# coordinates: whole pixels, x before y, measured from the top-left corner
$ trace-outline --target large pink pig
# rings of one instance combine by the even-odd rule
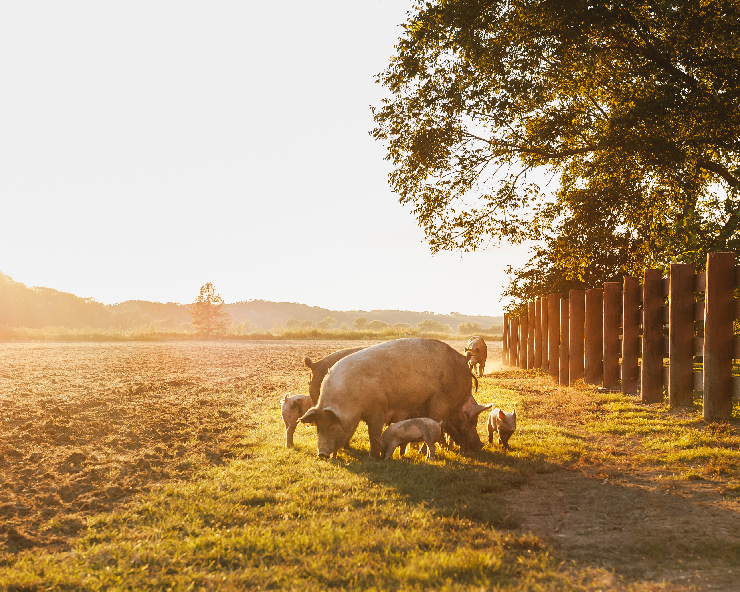
[[[476,404],[472,396],[472,378],[466,357],[444,343],[433,339],[410,338],[390,341],[373,346],[345,357],[333,366],[322,383],[318,403],[301,418],[302,423],[316,424],[318,435],[318,456],[324,458],[335,455],[338,450],[348,444],[360,421],[367,422],[370,439],[370,456],[379,457],[381,453],[379,443],[384,425],[416,417],[428,417],[444,424],[444,429],[465,452],[480,450],[483,445],[476,430],[478,414],[489,407]]]

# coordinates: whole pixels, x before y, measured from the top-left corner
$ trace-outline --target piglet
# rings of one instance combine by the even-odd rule
[[[281,413],[286,429],[286,448],[293,448],[293,435],[299,420],[313,405],[311,398],[305,395],[294,395],[286,394],[281,401]]]
[[[441,440],[442,434],[442,425],[434,420],[427,418],[414,418],[393,423],[382,433],[380,445],[381,452],[387,460],[391,458],[396,448],[401,447],[401,457],[405,452],[406,444],[416,442],[425,442],[427,446],[427,459],[435,459],[435,443]]]
[[[489,443],[493,443],[493,436],[494,432],[498,432],[499,436],[499,442],[506,450],[510,449],[508,442],[510,438],[516,430],[516,410],[514,409],[512,413],[508,413],[498,408],[494,408],[489,415],[487,426]]]

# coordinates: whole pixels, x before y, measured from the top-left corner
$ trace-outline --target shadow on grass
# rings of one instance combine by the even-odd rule
[[[339,459],[331,462],[343,463],[349,472],[363,476],[371,482],[390,487],[412,504],[422,504],[443,516],[466,519],[474,523],[492,527],[512,529],[520,526],[521,520],[503,501],[500,494],[529,484],[535,474],[553,472],[560,467],[543,459],[520,458],[504,452],[485,449],[464,458],[453,450],[438,449],[436,461],[429,461],[417,451],[409,451],[404,459],[378,460],[369,458],[367,449],[352,448],[341,453]]]

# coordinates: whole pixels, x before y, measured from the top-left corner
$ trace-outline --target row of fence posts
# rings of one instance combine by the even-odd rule
[[[526,314],[516,316],[504,315],[503,364],[542,370],[549,373],[560,385],[573,385],[577,380],[626,393],[640,393],[643,403],[663,401],[665,385],[671,406],[693,405],[694,390],[703,390],[703,415],[706,420],[731,417],[733,395],[740,390],[740,378],[732,377],[733,359],[740,359],[740,339],[734,337],[734,320],[740,317],[740,300],[735,298],[735,288],[740,286],[740,267],[735,267],[735,253],[709,253],[705,272],[696,275],[694,265],[671,263],[669,277],[664,279],[661,269],[645,269],[641,285],[639,277],[624,277],[622,282],[606,282],[602,289],[572,290],[566,299],[555,293],[528,303]],[[700,362],[703,370],[694,370]]]

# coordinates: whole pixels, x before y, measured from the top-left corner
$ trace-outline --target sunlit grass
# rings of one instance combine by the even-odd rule
[[[531,459],[545,453],[508,455],[491,446],[470,458],[444,448],[432,463],[413,450],[406,460],[380,461],[369,459],[366,431],[360,430],[350,451],[342,451],[336,461],[322,462],[315,457],[315,435],[308,428],[297,431],[295,449],[284,449],[282,427],[266,412],[255,408],[256,435],[243,443],[252,456],[227,466],[203,469],[192,481],[166,484],[120,512],[93,518],[71,552],[62,554],[22,553],[16,560],[0,568],[0,581],[7,590],[74,589],[86,590],[167,589],[382,589],[427,590],[527,589],[559,590],[573,581],[572,567],[563,566],[548,547],[532,535],[510,531],[518,524],[499,497],[499,492],[525,484],[539,465]],[[585,567],[575,577],[587,580],[603,576],[603,571]]]
[[[283,428],[277,410],[258,400],[244,400],[252,429],[237,445],[247,457],[224,466],[202,467],[190,481],[164,484],[116,513],[97,515],[67,553],[26,551],[0,565],[0,588],[10,590],[187,590],[287,589],[292,590],[630,590],[630,584],[603,569],[566,560],[550,545],[521,529],[522,519],[506,502],[506,495],[534,484],[538,475],[608,460],[608,454],[593,438],[609,438],[613,446],[635,444],[637,450],[619,458],[633,467],[661,467],[668,481],[725,478],[724,493],[729,498],[740,498],[740,457],[736,425],[729,421],[703,425],[694,411],[675,413],[663,405],[642,405],[631,395],[587,393],[594,405],[576,411],[563,391],[547,393],[569,410],[556,419],[542,412],[528,389],[505,388],[484,377],[475,396],[478,401],[517,412],[518,427],[509,452],[487,442],[486,411],[480,417],[477,430],[486,443],[484,449],[467,457],[441,447],[434,462],[412,449],[403,460],[381,461],[370,459],[366,428],[363,423],[352,441],[352,450],[342,450],[334,461],[317,460],[315,429],[299,425],[293,449],[285,449]],[[656,540],[635,541],[630,551],[660,563],[671,548],[670,541]],[[734,567],[738,548],[724,547],[716,557]],[[708,552],[718,545],[709,540],[700,548]],[[49,530],[63,529],[65,524],[49,522]],[[681,543],[688,553],[698,547]]]

